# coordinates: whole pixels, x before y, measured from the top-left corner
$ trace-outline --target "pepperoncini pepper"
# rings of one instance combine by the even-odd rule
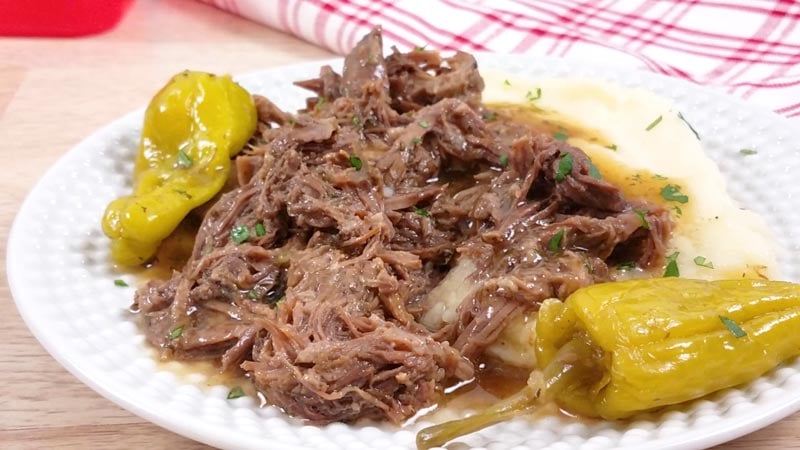
[[[111,201],[106,210],[102,222],[104,233],[112,240],[111,251],[113,261],[124,266],[144,263],[153,256],[161,241],[169,235],[192,209],[206,202],[219,192],[227,180],[231,165],[230,158],[240,151],[256,129],[257,115],[251,95],[228,76],[217,76],[206,73],[185,71],[173,77],[154,97],[146,109],[142,134],[134,171],[134,193]]]
[[[527,386],[517,394],[474,416],[430,427],[421,431],[417,438],[418,448],[428,448],[527,411],[550,399],[571,413],[611,420],[625,418],[660,407],[692,400],[722,389],[751,381],[789,358],[800,354],[800,285],[786,282],[755,280],[707,281],[675,278],[645,279],[599,284],[578,290],[563,302],[553,298],[544,302],[539,311],[536,329],[536,357],[541,369],[532,373]]]
[[[582,415],[614,419],[628,417],[639,412],[694,399],[756,378],[790,357],[800,354],[800,337],[796,331],[800,326],[800,285],[784,282],[753,280],[707,281],[668,278],[655,280],[635,280],[594,285],[576,292],[563,303],[553,300],[546,301],[540,310],[537,325],[537,359],[543,367],[558,361],[558,353],[569,342],[579,346],[588,345],[595,361],[583,363],[594,366],[593,375],[583,377],[554,398],[562,407]]]

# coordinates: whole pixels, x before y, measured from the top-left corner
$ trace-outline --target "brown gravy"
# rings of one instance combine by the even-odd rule
[[[661,190],[668,184],[680,184],[680,182],[645,170],[632,170],[628,167],[617,164],[612,159],[616,146],[601,131],[585,125],[555,111],[545,110],[531,106],[515,104],[494,104],[489,106],[499,117],[528,125],[538,132],[565,139],[569,143],[584,150],[598,168],[604,180],[619,187],[627,198],[642,198],[657,204],[669,206],[661,195]]]

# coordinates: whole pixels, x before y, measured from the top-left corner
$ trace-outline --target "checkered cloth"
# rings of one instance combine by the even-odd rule
[[[221,0],[202,0],[217,7],[292,34],[343,55],[352,48],[360,37],[377,24],[383,25],[384,40],[402,50],[425,45],[433,49],[495,52],[531,55],[552,55],[609,65],[647,70],[686,79],[696,83],[721,87],[731,94],[753,101],[789,117],[800,117],[800,0],[794,0]]]

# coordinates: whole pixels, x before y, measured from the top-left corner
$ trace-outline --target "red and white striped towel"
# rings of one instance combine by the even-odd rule
[[[625,67],[645,69],[707,85],[719,86],[734,95],[749,99],[788,117],[800,117],[800,1],[792,0],[356,0],[202,0],[217,7],[292,34],[341,54],[345,53],[375,25],[382,24],[385,42],[406,49],[423,45],[444,50],[484,51],[533,55],[553,55]]]

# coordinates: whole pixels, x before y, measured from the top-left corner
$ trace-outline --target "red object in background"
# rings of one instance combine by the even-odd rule
[[[133,0],[0,0],[0,36],[33,36],[66,37],[80,36],[98,33],[108,30],[118,23]]]

